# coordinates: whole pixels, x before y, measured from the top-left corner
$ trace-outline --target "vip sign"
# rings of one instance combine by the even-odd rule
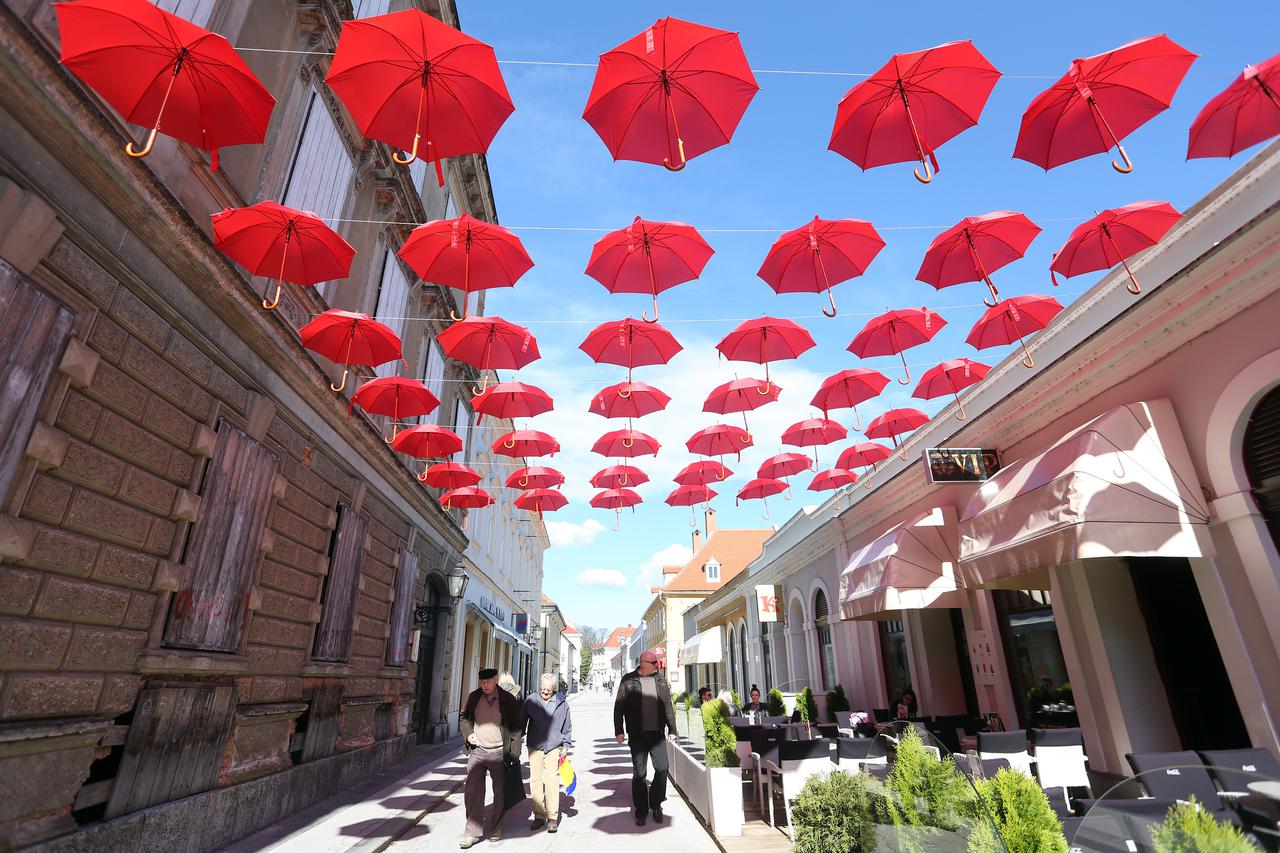
[[[754,588],[757,605],[758,618],[761,623],[770,622],[785,622],[782,605],[781,590],[780,586],[774,585],[759,585]]]

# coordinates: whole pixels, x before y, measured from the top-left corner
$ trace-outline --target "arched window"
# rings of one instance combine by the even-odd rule
[[[1244,436],[1243,449],[1244,463],[1255,500],[1276,545],[1280,550],[1280,385],[1263,396],[1251,415]]]
[[[717,690],[731,685],[736,682],[738,669],[737,656],[737,646],[735,642],[735,632],[731,626],[728,631],[729,665],[726,679],[724,684],[719,685]]]
[[[814,602],[815,619],[822,682],[821,687],[824,691],[831,690],[835,683],[835,667],[832,634],[829,622],[827,601],[825,594],[822,590],[817,590]]]
[[[745,625],[740,624],[738,633],[739,647],[739,658],[741,665],[738,681],[739,688],[738,689],[739,695],[743,702],[749,701],[748,697],[749,679],[746,646],[746,632]]]

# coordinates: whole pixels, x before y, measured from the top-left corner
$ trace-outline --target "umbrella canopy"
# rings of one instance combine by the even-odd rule
[[[493,453],[514,458],[553,455],[561,449],[559,442],[549,434],[534,430],[514,430],[501,436],[490,445]]]
[[[419,156],[435,163],[439,185],[445,186],[440,161],[445,157],[485,153],[497,131],[514,109],[492,47],[419,10],[409,9],[389,14],[344,21],[326,82],[342,101],[365,136],[409,151],[408,157],[394,156],[395,162],[406,165]]]
[[[616,509],[631,507],[643,502],[641,496],[633,490],[626,488],[616,488],[603,491],[590,499],[590,505],[595,508]]]
[[[1169,202],[1141,201],[1118,208],[1106,210],[1077,227],[1059,251],[1054,254],[1050,268],[1053,284],[1058,285],[1052,273],[1060,273],[1067,277],[1113,267],[1118,263],[1122,264],[1130,279],[1127,289],[1136,296],[1141,292],[1141,287],[1126,261],[1133,255],[1156,244],[1182,216]]]
[[[858,478],[857,474],[849,470],[838,468],[819,471],[811,481],[808,490],[817,492],[837,489],[849,485],[857,484]]]
[[[897,380],[900,384],[910,384],[910,371],[903,354],[905,350],[931,340],[948,321],[926,308],[911,308],[890,311],[871,319],[853,339],[846,349],[861,358],[897,354],[902,357],[905,377]]]
[[[1018,341],[1024,352],[1023,362],[1027,368],[1034,368],[1034,361],[1023,339],[1027,335],[1042,329],[1061,311],[1063,306],[1051,297],[1039,295],[1026,295],[1011,298],[994,307],[989,308],[975,324],[965,341],[979,350],[1009,344]]]
[[[441,495],[440,502],[445,509],[472,509],[488,507],[494,503],[493,498],[482,488],[471,486],[455,488]]]
[[[762,499],[781,493],[789,487],[782,480],[769,478],[758,478],[752,480],[742,487],[737,494],[737,501],[758,499]]]
[[[330,387],[335,391],[341,391],[345,388],[350,365],[376,366],[402,357],[401,340],[393,330],[364,314],[330,308],[301,328],[299,334],[303,346],[344,367],[340,384]]]
[[[746,361],[764,364],[768,383],[768,364],[773,361],[797,358],[801,354],[816,345],[810,333],[793,321],[768,316],[745,321],[737,326],[717,344],[716,349],[726,358],[733,361]]]
[[[402,431],[393,440],[391,445],[394,450],[421,459],[425,459],[450,456],[462,450],[463,444],[461,438],[454,432],[444,427],[432,424],[415,425]]]
[[[555,511],[567,505],[568,501],[564,494],[559,491],[548,489],[533,489],[523,493],[515,498],[514,504],[517,508],[534,512],[540,517],[545,512]]]
[[[890,410],[874,419],[868,426],[864,433],[870,438],[891,438],[896,448],[898,445],[898,436],[921,426],[929,421],[929,417],[919,410],[910,408],[899,408]],[[907,459],[904,451],[902,458]]]
[[[867,467],[875,468],[879,462],[889,458],[892,454],[892,450],[886,446],[872,442],[860,442],[844,450],[837,459],[836,469],[849,469]]]
[[[783,444],[801,447],[814,447],[814,466],[817,467],[817,447],[843,440],[847,435],[847,429],[835,421],[824,418],[812,418],[800,421],[788,427],[784,432],[781,438]]]
[[[263,143],[275,100],[226,39],[142,0],[79,0],[73,3],[55,3],[63,65],[105,99],[127,122],[152,129],[140,151],[131,141],[125,148],[130,157],[143,157],[151,152],[159,130],[188,144],[211,151],[210,171],[217,171],[219,146]]]
[[[1010,211],[997,211],[980,216],[967,217],[934,239],[927,250],[916,278],[939,289],[961,283],[982,280],[989,288],[992,301],[983,300],[989,307],[999,301],[998,292],[988,275],[1022,256],[1030,244],[1042,230],[1021,213]]]
[[[787,477],[812,468],[812,462],[806,454],[791,452],[784,452],[770,457],[760,464],[757,471],[757,476],[761,478],[776,479]]]
[[[692,453],[707,456],[722,456],[729,453],[738,454],[744,449],[753,445],[752,435],[744,429],[730,425],[718,424],[698,430],[686,442],[687,449]]]
[[[1132,171],[1132,163],[1120,140],[1170,106],[1172,98],[1196,55],[1180,47],[1166,36],[1160,35],[1136,40],[1111,51],[1086,58],[1073,60],[1066,75],[1038,95],[1025,110],[1013,156],[1049,169],[1059,165],[1116,148],[1123,162],[1112,161],[1113,168],[1123,173]]]
[[[585,272],[603,285],[612,293],[649,293],[653,298],[654,318],[642,315],[643,320],[655,323],[658,318],[657,294],[681,283],[698,278],[714,251],[692,225],[678,222],[659,222],[643,220],[638,216],[626,228],[608,233],[594,244]]]
[[[450,489],[455,489],[474,486],[480,482],[482,478],[480,474],[468,466],[463,464],[450,462],[435,463],[427,468],[420,479],[428,485],[435,488]]]
[[[1263,62],[1246,67],[1233,83],[1207,103],[1190,126],[1187,158],[1230,157],[1240,151],[1280,134],[1280,53]]]
[[[463,291],[463,316],[459,317],[451,311],[451,319],[458,320],[466,318],[468,294],[481,290],[514,286],[517,280],[534,265],[523,245],[517,236],[501,226],[463,214],[452,219],[430,221],[414,228],[398,252],[398,256],[404,260],[422,280],[446,286]]]
[[[948,394],[954,395],[958,406],[957,420],[964,420],[965,416],[963,405],[959,398],[959,391],[980,381],[986,376],[990,369],[987,365],[965,358],[958,358],[941,363],[929,369],[921,378],[912,396],[919,399],[931,399]]]
[[[777,400],[782,388],[774,383],[752,378],[733,380],[716,387],[707,397],[703,405],[703,411],[720,414],[743,413],[743,429],[749,429],[745,413]]]
[[[494,418],[531,417],[551,411],[553,407],[553,399],[544,391],[536,386],[521,382],[506,382],[493,385],[473,400],[473,407],[477,415],[477,424],[484,414]]]
[[[888,378],[878,371],[867,368],[854,368],[841,371],[824,379],[811,401],[811,405],[822,410],[825,418],[833,410],[844,408],[852,408],[855,416],[855,428],[861,429],[860,419],[857,413],[856,405],[878,396],[889,382]]]
[[[506,478],[505,484],[506,488],[521,489],[536,488],[541,489],[560,487],[565,481],[565,477],[561,472],[554,468],[542,466],[530,466],[516,470]]]
[[[612,431],[604,435],[593,444],[592,452],[608,457],[617,457],[632,458],[644,455],[657,455],[661,445],[656,439],[642,432],[628,429]]]
[[[518,370],[541,357],[536,340],[528,329],[507,321],[500,317],[477,317],[473,316],[455,322],[438,335],[436,339],[447,357],[464,362],[482,371],[486,385],[489,371],[499,369]]]
[[[831,291],[831,286],[863,274],[885,244],[870,222],[856,219],[824,220],[815,216],[812,222],[784,234],[775,241],[757,274],[778,293],[807,292],[819,293],[825,290],[829,298],[830,310],[822,309],[825,316],[834,317],[837,311]]]
[[[977,124],[990,93],[1001,75],[969,41],[958,41],[919,51],[894,55],[885,66],[867,79],[853,86],[840,100],[828,149],[847,157],[864,170],[885,164],[918,161],[924,169],[915,169],[916,179],[928,184],[937,170],[936,149],[959,133]]]
[[[278,305],[284,281],[306,286],[347,276],[356,250],[312,212],[295,210],[272,201],[265,201],[248,207],[225,209],[212,216],[215,247],[255,275],[273,277],[277,285],[274,299],[270,302],[264,298],[261,305],[271,311]]]
[[[663,165],[672,170],[681,170],[689,159],[728,143],[758,86],[746,60],[737,34],[668,17],[601,56],[583,117],[599,135],[615,160],[630,160]]]
[[[353,394],[348,409],[349,417],[353,406],[359,405],[369,414],[389,416],[392,420],[393,438],[398,423],[402,417],[407,418],[429,414],[439,406],[439,399],[419,380],[396,376],[376,378],[365,383]]]
[[[590,406],[590,411],[607,418],[638,418],[664,409],[670,401],[671,397],[655,387],[642,382],[632,382],[628,381],[611,385],[603,389],[593,397]]]
[[[707,503],[719,494],[706,485],[699,484],[680,485],[670,493],[664,500],[670,506],[691,506],[696,503]]]
[[[682,348],[671,333],[657,323],[646,323],[630,318],[603,323],[590,332],[579,348],[596,362],[628,367],[628,381],[634,367],[668,363]]]
[[[719,461],[703,460],[688,464],[677,473],[673,479],[678,485],[695,485],[699,486],[722,482],[734,473]]]
[[[604,468],[591,477],[590,483],[594,488],[614,489],[626,486],[637,486],[649,481],[648,475],[642,470],[636,467],[627,465],[617,465]]]

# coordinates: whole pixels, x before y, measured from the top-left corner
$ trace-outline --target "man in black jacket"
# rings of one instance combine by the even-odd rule
[[[474,846],[484,834],[484,775],[490,775],[494,802],[492,825],[487,837],[494,842],[501,840],[501,822],[505,808],[504,787],[506,766],[518,763],[521,749],[523,722],[520,704],[513,695],[497,688],[498,674],[496,669],[488,668],[478,671],[480,686],[470,694],[460,715],[460,730],[463,740],[464,751],[468,757],[464,799],[465,805],[466,827],[459,846],[464,849]]]
[[[676,719],[669,686],[658,674],[657,657],[653,651],[645,651],[640,656],[636,669],[622,677],[615,700],[614,717],[616,739],[619,744],[627,738],[633,762],[632,794],[637,826],[643,826],[651,813],[655,822],[662,823],[664,818],[661,806],[664,801],[669,766],[666,742],[676,740]],[[654,775],[652,784],[646,783],[648,761],[653,763]]]

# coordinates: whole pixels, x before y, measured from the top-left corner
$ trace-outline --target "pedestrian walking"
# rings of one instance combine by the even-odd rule
[[[474,846],[485,834],[485,775],[490,777],[493,797],[492,820],[487,835],[490,841],[499,841],[501,837],[501,822],[505,809],[504,788],[506,771],[509,766],[518,765],[522,739],[523,721],[519,701],[508,692],[498,688],[498,673],[496,669],[486,668],[478,672],[480,686],[469,695],[460,716],[460,730],[463,740],[464,751],[468,757],[464,793],[466,825],[460,847],[464,849]]]
[[[529,752],[530,772],[530,790],[533,803],[533,820],[529,829],[536,831],[545,827],[550,834],[558,831],[560,778],[558,771],[560,761],[568,757],[572,741],[572,725],[569,705],[564,695],[557,690],[557,679],[554,674],[545,673],[540,677],[538,694],[527,697],[524,705],[525,741]]]
[[[666,742],[674,742],[676,738],[676,719],[669,687],[664,679],[658,677],[658,659],[652,651],[645,651],[640,656],[636,669],[622,677],[614,704],[614,723],[616,742],[628,741],[633,764],[632,794],[636,825],[643,826],[650,813],[657,824],[664,821],[662,805],[665,799],[669,764]],[[652,783],[647,783],[647,766],[651,761],[654,773]]]

